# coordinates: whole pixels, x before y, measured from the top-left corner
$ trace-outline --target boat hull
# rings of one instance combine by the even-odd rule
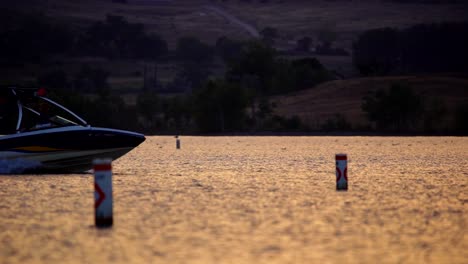
[[[146,138],[142,134],[121,130],[103,128],[85,127],[76,126],[72,127],[54,128],[45,130],[22,133],[6,136],[0,138],[0,160],[5,161],[10,161],[21,166],[25,164],[23,172],[49,172],[53,173],[76,172],[83,172],[92,169],[92,163],[94,159],[101,158],[108,158],[115,160],[124,155],[143,142]]]

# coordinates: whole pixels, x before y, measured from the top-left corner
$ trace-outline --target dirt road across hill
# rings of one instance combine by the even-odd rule
[[[252,37],[256,38],[260,38],[260,34],[257,29],[253,26],[246,23],[242,21],[236,17],[228,13],[223,9],[219,7],[211,5],[205,5],[204,8],[217,14],[223,17],[232,23],[237,25],[242,28],[249,33]]]

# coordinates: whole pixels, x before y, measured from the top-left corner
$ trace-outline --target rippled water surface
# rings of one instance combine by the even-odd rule
[[[181,137],[182,149],[176,150],[174,137],[149,137],[141,146],[114,163],[114,226],[109,229],[95,229],[94,224],[94,191],[92,174],[58,175],[0,175],[0,263],[344,263],[468,263],[467,215],[468,189],[468,138],[398,137]],[[336,192],[334,153],[348,153],[348,192]]]

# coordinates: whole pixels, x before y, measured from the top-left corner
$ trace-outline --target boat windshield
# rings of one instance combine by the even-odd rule
[[[60,116],[54,116],[50,118],[50,121],[61,126],[67,126],[74,125],[78,125],[78,124],[74,122]]]
[[[55,115],[49,118],[40,120],[36,122],[31,126],[29,127],[25,127],[20,131],[23,132],[37,130],[52,128],[59,127],[72,126],[76,126],[80,125],[76,123],[60,116]]]
[[[37,115],[36,118],[25,118],[23,124],[24,122],[24,125],[20,132],[39,130],[51,128],[71,126],[79,126],[79,124],[58,115],[48,116],[43,114],[41,115]]]
[[[57,127],[72,126],[89,126],[86,121],[68,109],[56,102],[48,98],[44,97],[46,90],[31,88],[20,88],[10,87],[8,88],[0,89],[0,128],[0,133],[17,133],[27,131]]]

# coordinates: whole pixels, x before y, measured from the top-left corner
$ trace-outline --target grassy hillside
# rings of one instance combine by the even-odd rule
[[[30,11],[35,10],[43,12],[48,16],[53,17],[58,20],[73,24],[78,27],[83,27],[89,25],[94,22],[102,20],[109,14],[124,16],[130,23],[142,23],[149,32],[155,32],[162,36],[168,43],[170,48],[174,48],[178,38],[185,36],[196,36],[209,44],[214,44],[217,38],[223,35],[231,36],[234,38],[240,38],[249,36],[236,26],[230,24],[222,17],[208,10],[203,6],[210,2],[201,0],[181,1],[145,1],[129,0],[127,4],[122,4],[114,3],[110,0],[86,0],[82,1],[62,0],[35,1],[33,0],[20,0],[19,2],[7,3],[0,3],[0,6],[14,6],[21,9]]]
[[[426,104],[431,104],[434,100],[438,100],[442,101],[447,110],[442,121],[438,125],[438,130],[442,130],[453,125],[453,113],[459,104],[468,102],[468,80],[454,77],[408,76],[403,77],[389,77],[361,78],[346,80],[340,80],[324,83],[312,89],[304,90],[297,93],[271,98],[271,101],[277,103],[276,114],[287,117],[298,116],[305,125],[314,130],[320,129],[327,120],[332,118],[337,114],[343,115],[351,124],[354,129],[369,126],[369,122],[361,108],[362,98],[370,91],[389,88],[392,83],[404,83],[409,85],[415,93],[421,95]]]
[[[345,0],[328,1],[324,0],[298,1],[271,1],[264,3],[257,1],[245,2],[232,0],[228,1],[190,0],[155,1],[128,0],[128,4],[120,4],[114,3],[110,0],[86,0],[82,1],[60,0],[37,1],[33,0],[21,0],[13,2],[1,1],[0,6],[13,5],[26,10],[40,10],[51,16],[68,21],[72,21],[77,25],[85,25],[95,21],[104,19],[106,14],[110,13],[124,16],[131,22],[140,22],[146,25],[149,30],[160,33],[170,44],[174,44],[176,39],[186,35],[195,35],[209,43],[213,43],[219,37],[224,35],[234,38],[249,38],[249,33],[208,7],[212,5],[217,6],[234,16],[260,30],[268,26],[278,28],[280,36],[280,44],[286,44],[306,35],[317,38],[324,33],[337,41],[339,45],[349,49],[357,33],[376,27],[405,27],[419,23],[427,23],[447,21],[458,21],[465,20],[468,12],[468,4],[407,4],[370,0],[353,1]]]

